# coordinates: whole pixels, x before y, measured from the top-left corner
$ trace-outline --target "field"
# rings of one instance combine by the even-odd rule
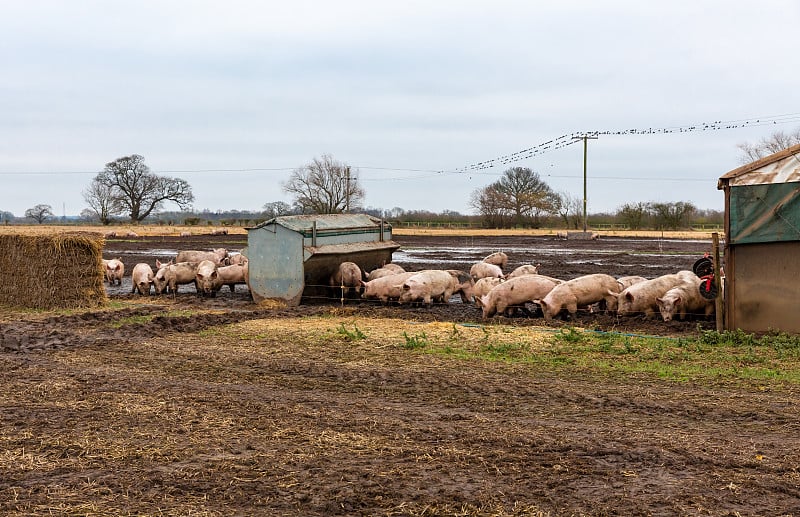
[[[712,333],[713,321],[664,322],[583,313],[572,321],[546,324],[542,318],[497,318],[484,322],[475,308],[456,302],[427,309],[313,299],[294,309],[253,305],[244,289],[203,300],[187,289],[176,298],[132,296],[129,283],[110,291],[111,305],[103,311],[32,312],[5,307],[0,313],[0,391],[0,515],[800,515],[800,466],[795,452],[800,446],[800,354],[796,341],[785,337],[770,341]],[[536,262],[545,273],[567,278],[594,271],[650,276],[687,268],[711,246],[708,239],[602,237],[597,241],[561,241],[549,235],[427,235],[396,235],[402,247],[394,260],[410,270],[442,264],[461,268],[491,251],[506,250],[513,264]],[[122,257],[129,273],[135,262],[167,258],[176,249],[244,246],[244,234],[183,236],[174,233],[107,240],[105,257]]]

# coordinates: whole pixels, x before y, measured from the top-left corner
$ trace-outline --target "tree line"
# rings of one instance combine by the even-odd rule
[[[124,220],[130,223],[154,222],[165,224],[253,224],[282,215],[362,212],[392,221],[405,222],[414,219],[419,222],[441,221],[476,224],[491,228],[527,227],[538,228],[543,226],[580,229],[585,216],[592,224],[613,224],[632,229],[654,228],[673,229],[685,228],[693,224],[722,224],[722,211],[700,210],[689,201],[665,202],[633,202],[622,205],[612,214],[585,214],[583,200],[567,192],[556,192],[533,170],[523,167],[510,167],[496,182],[471,192],[469,203],[476,215],[465,215],[449,210],[438,214],[425,211],[406,211],[398,206],[388,210],[364,207],[365,191],[359,181],[357,171],[326,154],[292,171],[281,188],[294,199],[291,204],[281,201],[266,202],[261,211],[194,212],[191,208],[194,197],[190,184],[182,179],[158,175],[152,172],[141,155],[134,154],[119,158],[105,165],[82,193],[88,207],[81,212],[81,220],[105,225]],[[741,162],[747,163],[800,142],[800,130],[787,134],[779,131],[755,144],[740,144]],[[38,204],[25,211],[25,218],[40,224],[56,218],[50,205]],[[17,220],[12,213],[0,210],[0,223],[8,224]],[[177,205],[179,212],[165,212],[163,208],[169,203]]]

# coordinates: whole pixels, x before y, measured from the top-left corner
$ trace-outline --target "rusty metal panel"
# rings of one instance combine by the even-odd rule
[[[727,236],[731,244],[800,240],[800,183],[785,183],[731,187],[728,201],[729,223],[730,227]]]
[[[726,328],[730,330],[739,329],[749,332],[763,332],[774,330],[795,334],[800,333],[800,318],[798,314],[800,307],[800,241],[729,246],[730,260],[727,265],[726,306]]]
[[[722,189],[729,186],[755,185],[762,184],[796,182],[800,181],[800,144],[798,144],[733,170],[722,176],[718,183],[718,188]]]

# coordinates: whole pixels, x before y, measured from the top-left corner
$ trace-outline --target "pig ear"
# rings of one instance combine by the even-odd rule
[[[625,294],[625,298],[629,301],[633,301],[634,299],[634,295],[630,292],[626,292]]]
[[[361,279],[361,284],[362,286],[366,286],[366,282],[362,280]]]
[[[664,302],[662,298],[657,297],[656,300],[657,303],[661,308],[664,304]]]
[[[679,296],[675,299],[674,303],[676,306],[681,305],[682,301],[681,297]]]
[[[478,308],[483,308],[485,304],[484,302],[484,299],[485,295],[481,297],[475,297],[475,302]]]

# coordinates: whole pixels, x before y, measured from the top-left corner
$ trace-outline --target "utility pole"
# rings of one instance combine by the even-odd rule
[[[584,148],[583,157],[583,232],[587,233],[587,150],[588,146],[587,143],[588,139],[598,139],[598,136],[588,136],[586,134],[580,137],[571,137],[574,139],[582,139]]]
[[[350,196],[350,166],[346,166],[345,169],[345,208],[344,212],[349,214]]]

